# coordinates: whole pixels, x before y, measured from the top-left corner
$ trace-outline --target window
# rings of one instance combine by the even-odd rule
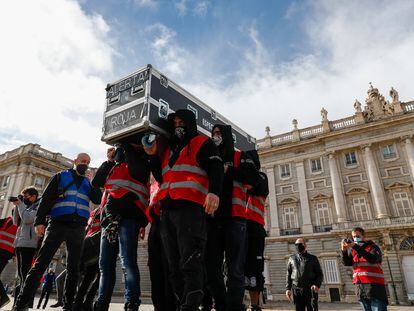
[[[353,150],[353,152],[350,152],[345,154],[346,166],[350,166],[357,165],[357,159],[356,154]]]
[[[297,223],[297,220],[296,211],[295,207],[291,206],[292,207],[285,207],[284,210],[284,215],[285,229],[294,229],[299,227]]]
[[[396,157],[397,155],[396,156],[395,146],[392,144],[391,144],[383,147],[383,158],[386,159],[391,159]]]
[[[42,189],[44,187],[45,181],[45,177],[41,176],[36,176],[35,179],[34,185],[37,189],[38,188]]]
[[[4,176],[3,179],[2,184],[2,188],[6,188],[9,184],[10,180],[10,176]]]
[[[413,215],[413,212],[411,207],[411,203],[407,193],[405,192],[398,192],[394,193],[394,199],[397,212],[398,216],[402,217],[405,216],[409,216]]]
[[[321,202],[316,204],[316,217],[318,225],[322,226],[329,225],[332,223],[330,217],[330,213],[329,208],[327,202]]]
[[[324,260],[324,268],[325,272],[324,274],[326,283],[329,284],[338,284],[340,283],[339,279],[339,275],[338,270],[337,263],[336,259],[328,259]]]
[[[322,170],[322,166],[321,159],[319,158],[317,159],[312,159],[311,162],[311,170],[313,173],[316,172],[321,172]]]
[[[289,178],[291,175],[290,168],[290,164],[282,164],[284,165],[280,165],[280,174],[281,178]]]
[[[368,220],[369,218],[369,214],[368,209],[365,198],[363,197],[359,197],[361,198],[355,198],[354,197],[353,202],[355,217],[357,221]]]

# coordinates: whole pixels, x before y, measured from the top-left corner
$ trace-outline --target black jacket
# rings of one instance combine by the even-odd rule
[[[233,185],[233,181],[238,181],[244,184],[255,186],[259,183],[259,174],[253,162],[249,160],[249,159],[243,151],[242,153],[241,162],[237,169],[234,165],[234,155],[235,151],[232,133],[232,129],[230,125],[217,125],[214,125],[213,130],[219,127],[223,141],[223,142],[219,147],[220,156],[224,163],[228,165],[227,171],[224,175],[223,188],[220,198],[220,202],[218,210],[214,213],[214,219],[219,220],[227,220],[231,218],[232,195]]]
[[[323,281],[323,273],[319,261],[317,257],[306,252],[302,255],[296,254],[291,256],[288,261],[287,267],[286,282],[286,289],[290,291],[293,287],[302,288],[309,288],[313,285],[316,285],[319,289]]]
[[[173,167],[181,151],[188,143],[191,139],[198,135],[196,122],[194,113],[188,110],[178,110],[173,114],[169,114],[169,119],[171,131],[171,138],[169,143],[172,153],[169,159],[169,166]],[[207,172],[209,183],[209,193],[220,195],[222,190],[223,176],[223,164],[219,155],[217,148],[212,140],[208,138],[201,147],[196,156],[196,159],[201,168]],[[150,156],[151,170],[155,179],[161,184],[162,182],[162,175],[161,160],[159,156]],[[186,134],[184,140],[178,140],[174,134],[173,120],[174,116],[180,117],[185,123]],[[183,200],[173,200],[168,196],[161,201],[162,208],[175,208],[181,206],[187,206],[194,203]]]
[[[141,227],[145,227],[147,223],[147,219],[143,212],[140,210],[134,202],[137,198],[137,196],[131,192],[118,199],[115,199],[109,196],[104,207],[103,217],[110,215],[111,217],[119,216],[125,219],[134,219],[138,221]],[[124,152],[124,158],[128,166],[129,175],[143,184],[148,184],[150,173],[150,168],[148,158],[144,151],[136,151],[129,143],[124,143],[120,145]],[[95,187],[103,187],[105,184],[108,176],[115,164],[115,162],[105,161],[98,169],[92,181],[92,185]]]
[[[357,253],[359,257],[365,258],[369,263],[373,264],[382,262],[382,253],[378,245],[374,242],[369,240],[370,241],[366,241],[361,245],[355,244],[353,248]],[[385,285],[381,284],[356,284],[356,293],[359,298],[363,298],[368,299],[374,298],[387,301],[387,295]],[[354,262],[353,257],[351,251],[346,250],[342,252],[342,261],[345,266],[353,266]],[[365,249],[367,245],[371,245],[370,251],[368,253]]]
[[[54,175],[46,187],[39,204],[34,226],[41,225],[46,225],[46,218],[49,214],[59,194],[59,173]],[[63,215],[55,218],[52,222],[60,222],[71,223],[84,226],[87,224],[87,219],[80,216],[76,213],[69,215]],[[91,202],[95,204],[99,204],[101,199],[102,194],[99,188],[92,187],[90,198]],[[75,181],[75,185],[79,188],[85,177],[81,176],[76,173],[74,169],[69,169]]]

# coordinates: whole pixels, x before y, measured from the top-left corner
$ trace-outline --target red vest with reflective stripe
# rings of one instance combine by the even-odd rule
[[[87,237],[88,237],[100,231],[101,227],[100,226],[100,221],[101,209],[99,206],[92,211],[88,220],[88,224],[86,228],[87,229],[86,236]]]
[[[233,217],[237,217],[246,218],[246,204],[247,198],[246,189],[241,182],[235,181],[233,181],[232,200],[231,216]],[[242,153],[239,151],[235,150],[234,155],[234,166],[235,168],[239,167],[241,161],[241,157]]]
[[[246,218],[249,220],[254,221],[264,226],[265,222],[264,223],[265,203],[266,198],[265,197],[249,195],[248,198],[246,214]]]
[[[353,261],[354,262],[353,269],[353,283],[356,284],[362,283],[363,284],[369,283],[370,284],[385,284],[384,274],[380,263],[373,264],[369,263],[366,259],[362,257],[358,257],[358,255],[356,251],[352,249]],[[372,245],[369,244],[365,246],[365,251],[370,252]]]
[[[113,167],[113,168],[108,177],[104,186],[107,194],[114,198],[118,199],[122,197],[129,192],[133,193],[139,198],[133,202],[144,212],[148,205],[149,191],[148,186],[138,181],[131,177],[129,173],[127,164],[125,162]]]
[[[14,245],[13,245],[17,231],[18,227],[17,226],[13,224],[13,221],[11,217],[8,217],[4,222],[1,228],[0,229],[0,249],[6,250],[7,251],[12,254],[14,254],[15,250]]]
[[[157,199],[157,195],[159,190],[159,186],[158,182],[155,181],[151,183],[150,190],[150,201],[149,206],[147,210],[147,217],[149,222],[152,222],[152,214],[159,216],[160,216],[160,203]]]
[[[196,158],[201,147],[209,137],[198,135],[191,139],[189,143],[182,149],[175,163],[172,168],[168,165],[171,149],[167,148],[162,161],[162,183],[158,193],[156,196],[156,200],[160,201],[168,195],[174,200],[187,200],[202,205],[205,203],[205,199],[207,195],[209,183],[207,173],[199,165]]]

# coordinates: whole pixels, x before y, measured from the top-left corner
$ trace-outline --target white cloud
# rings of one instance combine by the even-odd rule
[[[187,0],[181,0],[177,2],[175,2],[175,6],[180,16],[185,16],[187,13],[188,8],[187,7]]]
[[[77,2],[66,0],[50,1],[46,0],[30,1],[15,0],[3,5],[0,15],[0,27],[4,44],[1,51],[0,66],[2,73],[0,80],[1,105],[0,128],[2,135],[11,137],[7,143],[3,141],[0,147],[1,152],[22,141],[21,137],[27,137],[47,148],[60,152],[66,151],[70,145],[72,154],[64,154],[70,157],[82,150],[90,152],[95,159],[104,154],[104,144],[100,142],[102,113],[105,97],[105,82],[102,76],[110,74],[113,68],[112,58],[115,52],[108,37],[109,26],[100,15],[88,15],[82,10]],[[22,136],[16,139],[12,134],[17,132]]]
[[[151,50],[155,58],[157,65],[158,66],[173,77],[181,77],[186,71],[190,65],[194,63],[194,61],[190,53],[179,45],[176,41],[176,32],[161,23],[157,23],[146,28],[147,33],[150,38],[149,41],[151,46]]]
[[[399,92],[401,100],[406,101],[414,99],[414,91],[412,84],[414,64],[411,60],[414,53],[414,25],[411,20],[414,10],[414,2],[406,1],[354,1],[340,2],[324,1],[316,2],[312,1],[305,4],[308,6],[303,25],[308,42],[313,48],[312,52],[298,56],[289,62],[277,63],[270,57],[271,53],[264,45],[254,24],[243,32],[249,37],[251,43],[243,52],[245,62],[242,68],[225,83],[218,78],[205,83],[202,76],[190,76],[187,80],[184,75],[181,80],[191,92],[255,136],[260,138],[264,136],[264,129],[267,124],[271,127],[273,135],[291,130],[291,119],[298,118],[300,128],[317,124],[321,121],[320,110],[323,106],[329,111],[328,117],[332,120],[349,116],[354,113],[353,104],[356,98],[364,102],[370,80],[387,98],[390,87],[394,86]]]
[[[155,0],[134,0],[135,4],[140,7],[145,7],[149,8],[154,9],[158,8],[159,5],[157,1]]]
[[[193,10],[195,15],[201,16],[205,16],[208,11],[210,4],[210,2],[208,1],[197,1],[195,5]]]

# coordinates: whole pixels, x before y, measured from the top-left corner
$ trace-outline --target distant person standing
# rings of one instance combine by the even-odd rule
[[[37,309],[40,309],[43,299],[45,299],[43,306],[43,309],[45,309],[47,305],[49,298],[49,296],[52,291],[56,286],[56,277],[55,272],[51,269],[50,269],[45,273],[44,278],[42,285],[42,290],[40,298],[38,302]]]

